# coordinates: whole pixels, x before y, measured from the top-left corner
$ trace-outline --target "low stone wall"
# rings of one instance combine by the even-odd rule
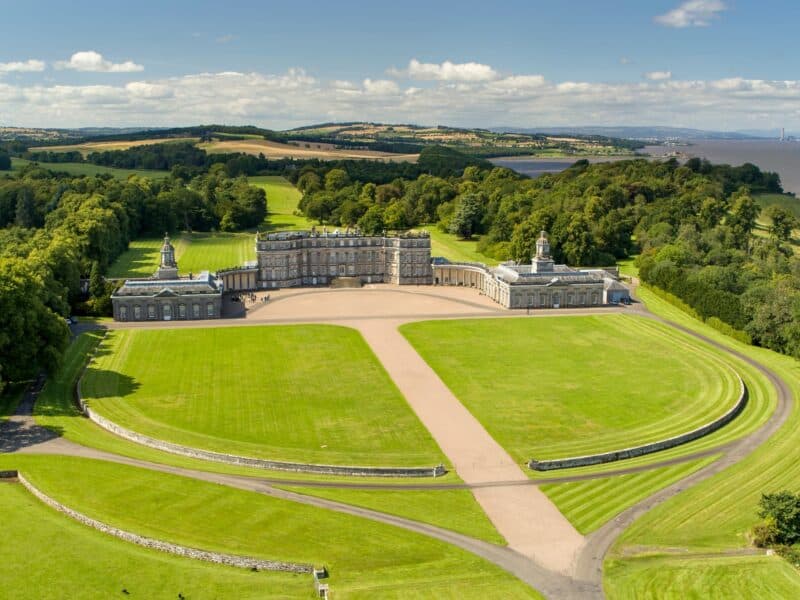
[[[330,475],[378,477],[436,477],[444,475],[447,471],[442,464],[432,467],[382,467],[327,465],[275,461],[229,454],[194,448],[154,438],[126,429],[91,410],[83,399],[81,391],[83,373],[76,384],[76,399],[80,409],[85,416],[104,429],[127,440],[159,450],[187,457],[233,465],[264,469]]]
[[[544,471],[564,469],[607,463],[631,458],[661,451],[685,444],[705,436],[718,430],[729,423],[740,414],[747,404],[749,394],[746,386],[741,377],[737,374],[740,387],[740,395],[735,405],[724,414],[713,421],[688,432],[659,441],[621,450],[577,457],[538,461],[532,458],[528,463],[528,468],[539,471]]]
[[[17,474],[18,481],[33,495],[47,505],[81,523],[104,533],[143,547],[193,559],[242,568],[272,571],[280,571],[296,573],[312,573],[313,569],[312,565],[259,559],[255,558],[200,550],[142,536],[116,528],[91,518],[83,514],[71,509],[45,494],[28,481],[23,475]]]

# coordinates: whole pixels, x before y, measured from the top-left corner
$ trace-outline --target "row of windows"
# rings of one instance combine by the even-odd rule
[[[153,320],[158,319],[169,320],[173,318],[183,319],[187,319],[187,305],[182,303],[177,305],[177,314],[174,314],[173,305],[169,304],[160,305],[160,312],[158,304],[148,304],[144,308],[140,305],[134,305],[132,308],[132,316],[133,320]],[[202,304],[195,303],[191,305],[191,312],[192,318],[197,319],[201,318],[202,310]],[[129,320],[130,315],[128,305],[121,305],[119,308],[119,319],[123,321]],[[215,315],[215,304],[212,302],[207,302],[205,308],[205,316],[212,319]]]

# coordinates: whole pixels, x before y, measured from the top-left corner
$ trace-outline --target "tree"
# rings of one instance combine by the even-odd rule
[[[17,197],[17,201],[15,217],[15,224],[20,227],[30,228],[35,226],[36,222],[36,216],[33,193],[28,187],[24,187],[19,190]]]
[[[477,194],[471,193],[463,195],[459,198],[453,215],[450,220],[449,231],[463,239],[470,239],[477,230],[483,216],[483,203],[481,198]]]
[[[58,366],[69,339],[69,331],[62,317],[48,308],[42,300],[46,295],[41,275],[22,258],[0,258],[0,362],[3,366],[2,375],[6,381],[21,381],[35,377],[42,368],[51,372]]]
[[[739,248],[746,249],[748,246],[750,235],[755,226],[760,210],[759,206],[750,195],[747,188],[742,188],[732,195],[731,213],[729,217],[729,223],[737,239]]]
[[[98,262],[94,261],[91,268],[89,282],[89,293],[95,298],[101,298],[105,293],[105,282],[101,272],[100,266]]]
[[[777,543],[791,545],[800,541],[800,495],[787,491],[782,491],[777,493],[763,494],[759,502],[760,509],[759,516],[775,524]]]
[[[336,168],[329,171],[325,176],[325,188],[327,191],[334,192],[340,190],[348,185],[350,182],[349,176],[345,170]]]
[[[0,170],[11,170],[11,160],[9,154],[4,151],[0,149]]]
[[[383,208],[379,205],[375,204],[369,208],[366,212],[358,221],[358,227],[365,235],[377,235],[381,233],[385,227],[383,219]]]
[[[785,242],[791,239],[792,231],[797,225],[797,221],[792,213],[786,209],[778,205],[770,205],[764,212],[765,216],[771,219],[772,223],[770,226],[770,235],[778,241]]]

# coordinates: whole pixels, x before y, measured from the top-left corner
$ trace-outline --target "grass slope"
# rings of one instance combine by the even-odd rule
[[[360,490],[310,487],[291,486],[279,486],[306,495],[329,499],[348,504],[380,511],[422,522],[428,522],[433,508],[442,515],[435,524],[460,533],[496,544],[505,545],[505,541],[482,511],[470,491],[466,490],[410,491]]]
[[[481,559],[445,543],[394,527],[348,515],[302,505],[228,487],[122,465],[77,458],[28,456],[0,456],[0,466],[13,462],[38,487],[63,503],[92,517],[133,532],[198,548],[284,560],[327,565],[331,573],[331,585],[338,598],[402,597],[487,598],[539,598],[537,594],[514,577]]]
[[[461,240],[455,235],[443,232],[433,225],[426,229],[430,233],[431,241],[431,252],[432,256],[444,257],[452,262],[479,262],[490,265],[496,265],[498,261],[484,255],[477,250],[478,239],[470,240]]]
[[[250,184],[263,189],[267,196],[268,215],[265,224],[268,231],[297,230],[307,230],[314,226],[315,222],[295,213],[302,195],[288,180],[279,176],[258,176],[247,178]]]
[[[647,290],[641,289],[639,293],[650,309],[664,317],[687,326],[760,361],[777,372],[791,387],[795,402],[789,421],[765,444],[743,461],[712,478],[687,490],[650,511],[632,524],[621,537],[608,561],[605,584],[608,591],[646,585],[658,572],[668,573],[670,558],[652,558],[646,569],[639,569],[637,553],[654,554],[666,547],[679,548],[689,552],[721,552],[743,548],[747,545],[745,533],[757,520],[757,505],[761,494],[785,489],[800,491],[800,449],[797,445],[796,434],[800,421],[797,399],[800,395],[800,364],[794,359],[763,349],[740,344],[695,320],[663,301]],[[720,578],[736,579],[738,570],[736,565],[709,571],[704,560],[687,560],[670,580],[676,598],[686,589],[711,590]],[[776,593],[772,597],[795,597],[800,586],[800,574],[777,563],[760,576],[741,579],[737,597],[745,598],[768,597],[763,591],[771,584],[766,578],[779,576],[790,580],[785,588],[793,592],[787,595]]]
[[[590,533],[630,506],[689,474],[714,461],[717,457],[708,458],[632,474],[575,482],[541,485],[541,489],[580,532],[584,534]]]
[[[92,408],[125,427],[159,438],[217,451],[282,460],[321,463],[368,465],[435,465],[442,461],[442,455],[357,331],[332,325],[162,330],[112,331],[101,348],[101,355],[84,376],[83,393]]]
[[[401,331],[463,403],[516,460],[564,457],[624,448],[675,435],[708,422],[732,406],[738,395],[738,384],[733,372],[700,346],[672,333],[668,328],[646,320],[622,315],[600,315],[588,317],[564,317],[545,319],[434,321],[404,325]]]
[[[116,539],[79,524],[38,501],[19,484],[0,482],[0,525],[4,543],[0,545],[0,579],[3,583],[0,594],[4,599],[59,598],[104,599],[124,596],[123,588],[134,598],[177,598],[180,592],[188,598],[224,597],[234,588],[237,598],[312,598],[311,576],[274,573],[258,573],[180,558],[142,548]]]
[[[237,266],[249,261],[255,260],[254,235],[250,233],[195,233],[183,233],[179,238],[173,239],[180,273],[184,275],[191,273],[196,274],[204,270],[215,272],[220,269]],[[146,238],[133,241],[129,244],[128,250],[118,257],[109,269],[108,276],[112,278],[147,277],[152,276],[160,263],[160,249],[163,243],[163,238]]]
[[[762,209],[764,209],[772,205],[777,205],[790,211],[796,218],[800,218],[800,199],[793,195],[789,194],[758,194],[753,197]]]
[[[606,594],[609,600],[637,600],[642,598],[672,600],[743,600],[786,599],[800,597],[800,577],[790,565],[778,557],[750,556],[712,557],[692,558],[667,556],[634,559],[622,563],[612,562],[607,567],[607,577]]]

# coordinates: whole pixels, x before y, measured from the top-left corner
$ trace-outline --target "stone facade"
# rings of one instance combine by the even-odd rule
[[[168,236],[165,237],[161,252],[161,263],[153,278],[128,280],[111,296],[114,320],[122,321],[179,320],[216,319],[221,317],[222,303],[222,288],[213,275],[205,270],[195,277],[179,278],[174,248],[171,244]]]
[[[261,234],[256,237],[257,263],[218,272],[226,290],[276,289],[289,287],[330,285],[336,278],[358,278],[363,283],[389,283],[401,285],[429,285],[433,283],[430,238],[425,232],[400,234],[388,236],[368,236],[352,231],[319,232],[314,230]]]
[[[559,308],[599,306],[629,300],[629,289],[617,279],[614,273],[600,269],[576,270],[565,265],[555,264],[550,255],[550,246],[546,233],[542,232],[536,244],[536,253],[530,264],[517,264],[512,261],[502,263],[497,267],[491,268],[479,263],[452,263],[444,259],[435,259],[433,267],[434,283],[438,285],[455,285],[475,288],[488,297],[507,308]]]

